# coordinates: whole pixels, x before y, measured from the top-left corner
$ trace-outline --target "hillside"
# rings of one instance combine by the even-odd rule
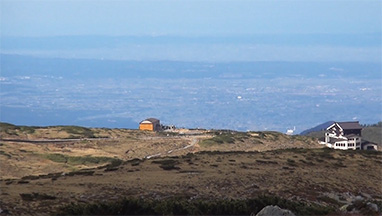
[[[353,199],[360,194],[376,204],[380,201],[382,175],[378,168],[382,162],[382,155],[377,152],[338,151],[322,149],[292,149],[288,150],[277,150],[262,152],[203,152],[172,157],[127,161],[120,165],[98,169],[91,169],[63,174],[58,171],[48,175],[26,176],[22,179],[6,180],[0,181],[4,198],[1,202],[2,209],[8,209],[14,214],[39,212],[44,213],[52,213],[71,202],[82,203],[82,206],[67,206],[69,212],[76,212],[80,214],[90,214],[80,208],[87,208],[84,204],[103,203],[102,209],[108,208],[107,203],[118,202],[124,198],[133,199],[142,199],[146,202],[173,199],[180,201],[185,200],[242,200],[258,198],[263,195],[279,197],[283,199],[287,199],[299,206],[319,205],[326,213],[335,211],[344,205],[350,205]],[[92,214],[100,214],[96,211]]]
[[[213,205],[200,202],[215,202],[225,206],[227,212],[231,212],[235,205],[247,205],[242,202],[256,202],[256,206],[248,207],[245,214],[259,211],[260,205],[277,204],[292,210],[300,215],[338,213],[340,208],[345,205],[352,206],[356,196],[361,195],[365,201],[376,203],[382,208],[381,192],[382,173],[378,171],[382,160],[381,152],[355,151],[337,151],[324,148],[318,144],[317,139],[304,136],[289,136],[276,132],[241,132],[221,130],[190,130],[184,129],[173,132],[144,132],[136,130],[97,128],[86,128],[74,126],[32,127],[17,126],[2,123],[1,128],[0,161],[2,165],[0,170],[2,194],[0,208],[15,215],[36,213],[48,215],[62,211],[66,214],[100,214],[89,210],[100,208],[111,214],[122,211],[117,203],[124,202],[150,202],[155,210],[165,208],[167,212],[177,212],[168,208],[177,204],[187,205]],[[368,214],[370,211],[359,206],[348,209],[356,208],[356,212]],[[98,206],[99,201],[104,204]],[[72,202],[77,204],[68,205]]]
[[[140,159],[161,156],[174,156],[203,151],[264,151],[277,149],[301,147],[306,148],[321,148],[316,140],[308,137],[296,136],[289,136],[276,132],[250,132],[246,133],[233,131],[184,130],[176,132],[163,132],[157,133],[123,129],[88,128],[73,126],[32,127],[18,126],[2,123],[0,133],[1,139],[0,154],[2,160],[6,159],[7,163],[1,168],[0,173],[3,178],[12,178],[35,174],[46,174],[54,171],[67,172],[75,170],[103,165],[115,160],[128,160],[136,158]]]
[[[305,130],[300,133],[300,135],[306,135],[316,132],[322,131],[326,129],[328,127],[334,123],[334,121],[328,121],[326,122],[309,129]]]
[[[362,133],[363,139],[368,141],[371,142],[379,144],[379,146],[381,146],[382,148],[382,127],[379,123],[378,127],[377,125],[369,126],[365,126],[367,127],[363,128]]]

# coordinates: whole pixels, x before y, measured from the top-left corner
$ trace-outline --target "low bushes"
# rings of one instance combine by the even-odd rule
[[[160,164],[160,166],[159,167],[165,170],[166,170],[181,169],[175,165],[179,164],[179,162],[175,160],[171,159],[168,159],[164,160],[152,161],[152,163],[156,164]]]
[[[0,155],[6,156],[7,158],[11,158],[11,155],[1,150],[0,151]]]
[[[282,208],[288,209],[298,215],[325,215],[335,211],[331,208],[322,206],[315,204],[310,204],[302,202],[296,202],[272,196],[260,196],[254,199],[238,200],[189,200],[182,198],[173,198],[162,200],[124,199],[116,202],[85,204],[75,204],[73,203],[62,208],[58,214],[59,215],[248,215],[259,212],[263,208],[268,205],[277,205]]]
[[[17,126],[12,124],[1,122],[0,123],[0,132],[4,132],[10,135],[17,135],[17,134],[16,130],[20,131],[24,133],[31,134],[35,132],[35,129],[38,127],[22,126]]]
[[[20,195],[23,201],[28,201],[45,200],[53,200],[57,198],[55,197],[50,195],[37,193],[30,193],[32,194],[25,193],[21,193]]]
[[[227,143],[229,144],[233,144],[236,142],[234,141],[245,142],[243,141],[249,138],[249,134],[241,132],[233,132],[227,131],[223,131],[221,132],[214,132],[215,136],[211,138],[203,140],[201,143],[201,145],[209,146],[214,145],[223,144]]]
[[[120,159],[107,157],[103,157],[83,156],[69,156],[61,154],[47,154],[43,156],[52,161],[59,163],[66,163],[72,165],[87,165],[102,164],[109,163],[109,165],[115,167],[115,166],[119,166],[122,162]]]
[[[61,131],[64,131],[70,134],[74,134],[76,135],[72,135],[71,138],[95,138],[94,132],[91,129],[83,127],[77,126],[61,126],[59,127]]]

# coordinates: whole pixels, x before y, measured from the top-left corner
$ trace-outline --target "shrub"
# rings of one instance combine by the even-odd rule
[[[290,163],[294,163],[296,162],[292,159],[287,159],[287,162]]]
[[[278,164],[278,162],[277,161],[273,161],[261,160],[257,159],[256,162],[264,164]]]
[[[49,154],[45,155],[46,158],[54,162],[61,163],[66,163],[67,161],[67,156],[65,156],[61,154]]]
[[[287,164],[290,166],[297,166],[296,162],[294,161],[296,160],[291,159],[287,159]]]
[[[75,171],[67,173],[66,175],[69,176],[80,175],[87,176],[91,176],[96,172],[92,170],[78,170],[80,171]]]
[[[4,132],[10,135],[17,135],[16,130],[18,130],[24,133],[30,134],[35,132],[35,128],[37,127],[23,126],[17,126],[12,124],[1,122],[0,123],[0,132]]]
[[[232,134],[230,133],[224,133],[220,134],[215,136],[215,137],[208,139],[202,141],[201,144],[204,145],[211,145],[222,144],[226,143],[233,144],[235,141]]]
[[[70,134],[80,135],[78,136],[71,135],[71,138],[93,138],[95,137],[94,133],[91,129],[83,127],[77,126],[61,126],[59,127],[61,131],[64,131]]]
[[[56,197],[45,194],[35,193],[27,194],[29,193],[21,193],[20,195],[22,199],[22,200],[27,201],[44,200],[52,200],[56,199]]]
[[[0,151],[0,155],[3,155],[9,158],[11,158],[11,155],[1,150]]]
[[[133,166],[138,166],[140,164],[141,160],[137,158],[136,158],[134,159],[133,159],[127,162],[128,163],[132,164],[130,165]]]
[[[340,206],[343,204],[341,203],[335,199],[325,196],[320,196],[316,198],[318,199],[318,200],[323,202],[332,204],[336,206]]]
[[[168,159],[164,160],[152,161],[152,163],[156,164],[160,164],[160,166],[159,167],[165,170],[166,170],[181,169],[175,165],[179,164],[179,162],[175,160],[171,159]]]
[[[63,207],[57,215],[248,215],[259,212],[263,208],[268,205],[277,205],[284,209],[288,209],[298,215],[325,215],[335,211],[331,208],[322,206],[315,204],[310,204],[302,202],[295,202],[272,196],[260,196],[254,199],[238,200],[192,200],[176,197],[163,200],[124,199],[116,202],[85,204],[71,204]]]
[[[118,166],[122,164],[122,160],[116,158],[104,157],[83,156],[70,156],[59,154],[48,154],[44,155],[44,157],[52,161],[59,163],[67,163],[71,165],[86,165],[103,164],[108,163],[109,168],[110,167],[114,167]]]
[[[34,127],[20,126],[19,129],[20,127],[20,131],[25,132],[23,133],[31,134],[35,132],[35,128]]]

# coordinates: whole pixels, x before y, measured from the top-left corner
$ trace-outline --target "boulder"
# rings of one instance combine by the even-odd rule
[[[272,205],[264,207],[261,211],[256,214],[256,216],[296,216],[290,210],[282,209],[276,205],[277,206],[273,206]]]
[[[378,213],[379,209],[377,204],[369,202],[368,201],[366,205],[369,210],[373,212]]]

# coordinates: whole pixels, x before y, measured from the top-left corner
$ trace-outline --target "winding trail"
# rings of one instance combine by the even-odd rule
[[[170,150],[166,153],[163,155],[171,154],[171,153],[187,149],[194,146],[198,143],[198,139],[194,137],[193,137],[190,144],[184,147],[171,150]],[[161,156],[163,154],[161,153],[157,153],[157,154],[150,155],[143,157],[147,159],[148,159]]]

